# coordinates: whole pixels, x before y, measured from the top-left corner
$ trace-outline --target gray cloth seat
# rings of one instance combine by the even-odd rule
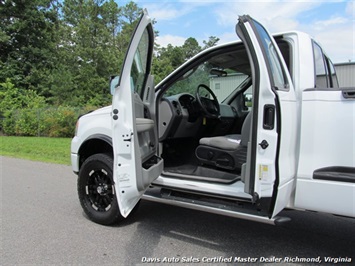
[[[200,144],[196,149],[195,153],[197,157],[201,163],[229,170],[241,169],[242,164],[246,162],[247,148],[248,143],[250,134],[251,122],[251,118],[252,116],[251,111],[246,117],[242,126],[241,134],[235,134],[229,135],[204,138],[200,139],[199,144]]]

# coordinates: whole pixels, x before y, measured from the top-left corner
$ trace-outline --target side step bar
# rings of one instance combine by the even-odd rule
[[[192,200],[190,201],[186,199],[183,201],[175,199],[171,199],[163,197],[159,194],[155,193],[150,195],[148,190],[142,197],[142,199],[154,202],[167,204],[196,210],[207,212],[215,214],[227,216],[235,218],[249,220],[251,221],[264,223],[272,225],[280,225],[292,220],[288,217],[281,217],[277,216],[271,219],[267,217],[263,216],[259,216],[245,213],[237,212],[231,210],[220,208],[222,207],[216,208],[216,207],[199,204]]]

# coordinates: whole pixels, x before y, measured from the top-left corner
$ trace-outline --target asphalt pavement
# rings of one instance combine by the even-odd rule
[[[86,218],[79,203],[76,190],[76,177],[69,166],[23,160],[5,157],[0,157],[1,191],[1,255],[0,265],[181,265],[228,265],[243,264],[254,261],[267,265],[311,265],[316,263],[306,263],[306,260],[316,262],[318,258],[322,264],[332,265],[341,258],[351,262],[336,265],[349,265],[355,262],[355,219],[340,217],[324,214],[296,211],[284,211],[281,215],[291,217],[292,221],[282,226],[274,226],[205,213],[171,206],[143,201],[135,214],[119,225],[109,227],[96,224]]]

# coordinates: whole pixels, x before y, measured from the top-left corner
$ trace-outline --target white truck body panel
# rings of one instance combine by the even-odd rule
[[[355,167],[355,109],[354,100],[345,99],[342,94],[342,91],[303,91],[302,108],[300,148],[300,154],[296,189],[295,206],[300,208],[325,212],[330,212],[335,214],[355,217],[355,184],[352,183],[314,179],[313,174],[315,170],[331,166]]]

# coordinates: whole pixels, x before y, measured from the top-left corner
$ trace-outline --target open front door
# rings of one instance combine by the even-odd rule
[[[262,25],[248,16],[241,16],[237,26],[237,33],[245,45],[247,49],[252,71],[253,96],[252,119],[252,127],[248,151],[247,163],[243,169],[242,174],[245,185],[245,192],[252,196],[254,203],[260,204],[261,208],[270,218],[274,216],[288,204],[293,189],[296,169],[295,164],[295,148],[296,116],[296,107],[295,94],[289,73],[274,39],[268,33]]]
[[[151,115],[151,111],[154,104],[154,87],[153,80],[150,74],[151,63],[154,43],[154,34],[150,18],[148,16],[146,11],[144,11],[136,28],[126,55],[118,84],[115,89],[113,96],[112,109],[112,132],[114,155],[114,178],[116,194],[121,214],[124,218],[128,215],[137,203],[149,184],[159,176],[163,167],[163,160],[156,155],[158,143],[154,116]]]

